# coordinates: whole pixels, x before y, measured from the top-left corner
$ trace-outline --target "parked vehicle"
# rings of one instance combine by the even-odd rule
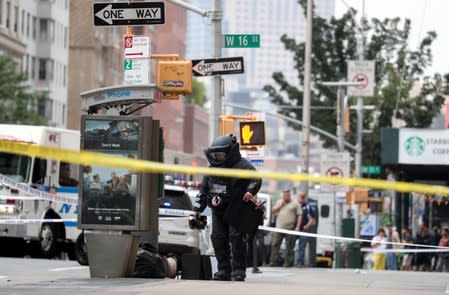
[[[164,196],[159,203],[159,252],[164,254],[173,253],[180,257],[185,253],[196,254],[200,254],[200,241],[201,231],[198,229],[191,229],[189,226],[189,218],[193,213],[193,207],[191,199],[185,188],[179,186],[165,185],[164,188]]]
[[[80,233],[76,226],[77,200],[79,191],[77,178],[78,172],[78,166],[58,161],[26,155],[4,152],[0,152],[0,173],[3,179],[0,185],[0,220],[0,229],[5,243],[14,239],[24,239],[38,246],[35,254],[41,256],[50,258],[56,256],[62,251],[66,251],[71,259],[75,259],[78,254],[73,245]],[[79,132],[70,130],[49,127],[37,126],[11,125],[4,124],[0,126],[0,140],[28,144],[34,146],[44,146],[74,150],[79,150],[80,140]],[[39,192],[56,194],[67,202],[54,202],[40,197]],[[37,189],[32,192],[25,192],[29,188]],[[63,222],[55,222],[59,220],[67,220]]]
[[[51,258],[58,256],[63,252],[67,253],[70,259],[76,259],[81,265],[88,265],[87,252],[83,232],[77,228],[77,222],[79,186],[79,166],[54,160],[5,152],[0,152],[0,231],[2,238],[2,248],[7,248],[17,252],[22,249],[17,249],[13,246],[17,240],[24,240],[31,245],[33,256]],[[171,252],[180,255],[184,253],[199,253],[200,230],[190,230],[188,221],[193,208],[192,203],[185,188],[165,185],[163,198],[160,202],[159,215],[159,246],[162,253]],[[34,146],[45,146],[79,151],[80,135],[78,131],[41,126],[12,125],[0,124],[0,140],[28,144]],[[57,202],[47,193],[56,194],[63,202]],[[41,198],[45,192],[48,198]],[[19,256],[18,252],[12,256]],[[30,188],[36,189],[30,192]]]

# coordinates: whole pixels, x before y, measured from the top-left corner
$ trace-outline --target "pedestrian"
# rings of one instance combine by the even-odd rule
[[[387,226],[387,241],[389,242],[386,246],[387,251],[388,250],[395,249],[399,249],[400,238],[398,233],[394,228],[392,223],[387,223],[386,228]],[[389,270],[398,270],[397,255],[400,252],[387,252],[386,257],[386,269]],[[390,244],[392,243],[398,243],[396,244]]]
[[[412,264],[414,256],[414,254],[412,253],[404,253],[402,263],[402,269],[405,271],[411,271],[412,269]],[[412,244],[413,242],[413,237],[408,228],[404,228],[402,231],[402,243],[407,244]],[[404,249],[412,249],[412,246],[406,245],[405,244]]]
[[[434,226],[432,231],[431,238],[431,245],[436,246],[438,246],[441,238],[442,236],[440,232],[440,228],[436,226]],[[438,254],[436,253],[431,253],[431,262],[432,268],[431,266],[432,271],[436,270],[436,269],[438,262]]]
[[[449,252],[439,252],[437,258],[438,256],[437,267],[436,265],[436,270],[442,272],[449,272]],[[445,227],[444,229],[443,227],[442,235],[439,242],[438,246],[443,247],[449,247],[449,228]]]
[[[298,194],[298,201],[301,206],[302,212],[302,217],[299,231],[308,233],[312,232],[312,228],[316,223],[316,216],[315,212],[312,207],[308,204],[306,200],[306,196],[305,192],[300,191]],[[299,243],[297,253],[296,257],[297,257],[295,264],[296,267],[304,267],[305,261],[305,251],[307,243],[309,243],[309,248],[311,243],[310,242],[313,238],[305,236],[298,236]]]
[[[294,230],[299,231],[302,218],[302,212],[301,207],[297,201],[292,199],[290,190],[285,190],[282,194],[282,198],[278,200],[272,209],[272,213],[277,214],[275,227],[281,229]],[[293,265],[294,253],[293,254],[294,242],[297,236],[277,232],[273,233],[273,238],[271,248],[270,266],[280,266],[280,246],[285,238],[285,253],[283,265],[285,267],[290,267]]]
[[[246,277],[246,269],[247,237],[238,231],[236,227],[227,222],[224,217],[228,206],[233,198],[239,198],[246,202],[251,201],[256,203],[256,196],[261,186],[261,179],[239,179],[226,177],[210,176],[205,176],[202,181],[201,187],[199,193],[196,198],[194,209],[198,214],[203,211],[208,205],[212,210],[212,230],[211,239],[215,252],[218,270],[213,276],[212,280],[231,281],[244,281]],[[226,135],[215,138],[210,146],[204,151],[207,159],[211,167],[220,168],[230,168],[256,170],[246,159],[241,157],[239,146],[235,136],[231,135]],[[264,205],[259,203],[255,206],[258,208]]]
[[[433,256],[429,253],[424,252],[420,252],[415,254],[414,264],[414,270],[416,271],[423,270],[431,272],[431,256]],[[422,245],[431,245],[432,241],[432,238],[429,232],[428,227],[424,224],[420,224],[420,229],[415,238],[415,244]],[[421,247],[417,246],[418,250]],[[427,248],[423,247],[425,248],[423,249],[429,249]]]
[[[374,264],[373,269],[376,270],[385,270],[385,268],[386,256],[384,251],[386,248],[386,244],[387,240],[385,234],[384,228],[380,228],[377,232],[377,233],[373,238],[371,244],[372,249],[373,247],[374,253]]]

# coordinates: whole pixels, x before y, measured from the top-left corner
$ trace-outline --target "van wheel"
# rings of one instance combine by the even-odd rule
[[[58,234],[56,228],[54,224],[44,223],[41,228],[40,237],[40,247],[41,255],[45,258],[52,258],[58,255],[59,253],[59,249],[57,243],[58,238]]]
[[[85,243],[84,232],[81,232],[76,239],[74,247],[75,257],[77,261],[80,265],[89,265],[88,261],[87,248]]]

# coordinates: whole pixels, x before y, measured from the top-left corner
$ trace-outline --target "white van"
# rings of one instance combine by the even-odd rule
[[[22,238],[26,240],[39,242],[38,252],[41,256],[50,258],[56,256],[61,250],[65,250],[71,259],[75,259],[77,254],[74,248],[69,246],[64,242],[74,242],[80,233],[76,225],[78,191],[78,165],[68,164],[57,160],[53,160],[26,155],[4,152],[0,152],[0,231],[5,238]],[[79,132],[70,130],[49,127],[0,124],[0,140],[11,142],[73,150],[79,150],[80,140]],[[57,195],[62,201],[53,200],[52,196]],[[41,191],[46,193],[46,198],[42,198]]]
[[[76,259],[79,263],[84,265],[88,263],[83,233],[77,227],[77,222],[79,186],[78,187],[79,165],[26,155],[4,152],[0,152],[0,233],[3,238],[2,243],[8,244],[8,248],[14,248],[7,242],[16,239],[23,239],[33,244],[38,244],[36,256],[52,258],[65,251],[71,259]],[[161,251],[173,252],[177,254],[188,253],[199,253],[199,230],[190,230],[188,221],[189,211],[193,209],[191,201],[187,194],[185,189],[177,187],[166,185],[164,189],[164,196],[160,203],[159,240]],[[80,146],[80,135],[78,131],[41,126],[15,125],[0,124],[0,140],[17,143],[66,149],[78,151]]]

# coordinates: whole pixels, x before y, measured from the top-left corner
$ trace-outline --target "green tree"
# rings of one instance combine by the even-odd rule
[[[49,123],[46,118],[37,113],[44,108],[47,100],[47,95],[45,92],[41,92],[33,94],[28,92],[29,88],[26,83],[26,76],[19,71],[17,63],[10,57],[6,55],[0,55],[0,107],[2,111],[0,113],[0,123],[21,124],[39,125],[40,124],[45,125]]]
[[[206,89],[203,82],[201,82],[196,79],[192,79],[192,94],[186,96],[185,102],[189,104],[195,104],[203,107],[206,101]]]
[[[380,128],[391,127],[393,117],[405,121],[406,127],[426,127],[430,125],[433,117],[438,113],[443,102],[442,96],[434,95],[429,99],[433,91],[423,92],[415,97],[410,97],[409,93],[415,83],[423,74],[425,69],[431,64],[432,58],[430,46],[437,35],[433,32],[428,32],[416,50],[411,50],[407,44],[411,26],[410,20],[402,21],[398,18],[380,20],[374,18],[370,20],[364,19],[359,27],[363,35],[365,44],[364,59],[375,61],[375,95],[364,99],[365,105],[375,105],[375,111],[365,111],[364,120],[364,129],[370,128],[373,132],[363,135],[363,163],[367,165],[380,163]],[[312,35],[312,63],[311,124],[336,135],[336,90],[319,85],[318,81],[346,81],[347,61],[356,59],[357,39],[357,26],[353,17],[358,12],[349,10],[340,18],[332,18],[328,20],[318,17],[313,18]],[[301,87],[293,85],[287,81],[281,72],[272,73],[276,85],[267,85],[263,88],[272,98],[272,102],[277,105],[303,106],[304,60],[305,42],[298,43],[284,34],[281,38],[286,50],[292,52]],[[350,114],[351,130],[346,136],[346,141],[356,144],[356,114]],[[302,120],[302,108],[280,108],[279,113]],[[336,146],[335,141],[322,137],[326,147]],[[312,109],[316,106],[321,107],[334,107],[333,110]],[[349,98],[349,104],[355,104],[355,98]],[[299,0],[305,11],[306,1]]]

